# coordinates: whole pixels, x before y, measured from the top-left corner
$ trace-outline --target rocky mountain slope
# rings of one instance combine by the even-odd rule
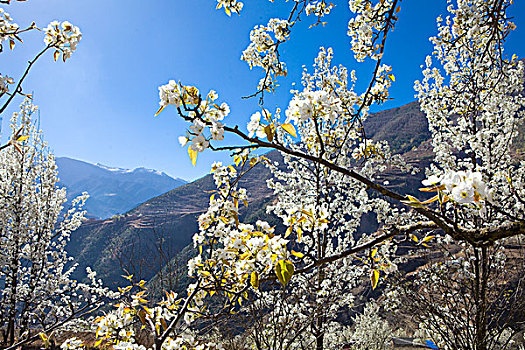
[[[89,163],[65,157],[57,157],[56,162],[59,170],[60,186],[67,187],[68,202],[85,191],[89,192],[90,197],[86,203],[87,216],[93,218],[106,218],[126,212],[147,200],[185,184],[185,180],[173,178],[164,173],[144,168],[139,168],[132,170],[117,168],[112,168],[98,164],[94,165]]]

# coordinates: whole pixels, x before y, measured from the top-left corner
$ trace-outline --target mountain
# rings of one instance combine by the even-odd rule
[[[139,168],[132,170],[108,167],[100,164],[95,165],[85,162],[65,157],[56,157],[59,174],[59,185],[67,188],[68,201],[76,197],[86,190],[90,196],[85,205],[88,217],[95,218],[106,218],[118,214],[123,213],[152,198],[185,184],[184,180],[178,178],[174,179],[166,174],[151,169]]]
[[[110,287],[126,283],[121,277],[124,268],[138,278],[147,280],[153,277],[167,262],[191,243],[191,238],[198,229],[197,217],[207,209],[210,193],[215,187],[211,174],[200,179],[177,188],[147,201],[122,215],[107,220],[89,220],[72,234],[68,250],[79,265],[75,278],[82,278],[86,266],[92,266]],[[388,140],[396,152],[404,153],[408,162],[424,166],[431,160],[431,149],[428,142],[430,136],[426,120],[417,103],[412,103],[401,107],[371,115],[365,124],[369,137]],[[260,164],[241,181],[240,186],[247,188],[250,199],[249,206],[241,211],[241,218],[246,222],[255,222],[258,218],[277,224],[276,220],[265,212],[265,207],[272,199],[272,193],[266,186],[266,180],[270,175],[270,171]],[[389,187],[403,193],[419,185],[425,174],[408,177],[392,168],[383,175],[390,182]],[[266,155],[273,161],[282,162],[279,152],[272,151]],[[363,226],[371,228],[374,224],[373,218],[366,218]],[[161,246],[163,251],[158,251]]]
[[[124,214],[105,220],[88,220],[72,234],[68,250],[79,264],[75,277],[82,278],[86,266],[92,266],[110,287],[125,281],[120,278],[124,268],[142,279],[148,280],[158,272],[164,263],[168,261],[191,242],[191,238],[198,229],[197,217],[207,209],[210,193],[215,187],[212,176],[208,175],[200,179],[153,198]],[[240,181],[240,186],[247,188],[251,196],[248,207],[241,212],[241,216],[245,217],[264,210],[265,205],[271,198],[271,192],[266,186],[265,180],[269,175],[269,170],[260,165]],[[279,161],[280,155],[275,152],[267,156],[271,159]],[[160,242],[163,252],[159,251]],[[163,260],[157,261],[161,255]]]

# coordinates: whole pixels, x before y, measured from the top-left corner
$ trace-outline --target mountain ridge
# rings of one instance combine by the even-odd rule
[[[128,211],[145,201],[182,185],[188,182],[178,178],[175,179],[164,173],[156,170],[143,168],[130,169],[114,168],[103,165],[94,164],[66,157],[56,157],[59,175],[59,186],[66,187],[69,201],[85,191],[91,196],[86,203],[85,208],[90,218],[105,218]]]

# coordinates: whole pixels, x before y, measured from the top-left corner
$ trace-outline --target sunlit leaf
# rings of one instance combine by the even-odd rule
[[[197,157],[198,152],[193,150],[192,147],[188,147],[188,153],[190,157],[191,161],[194,167],[196,165]]]
[[[285,238],[289,236],[292,232],[293,228],[291,225],[290,227],[288,227],[286,231],[284,236]]]
[[[372,289],[375,289],[377,286],[379,279],[379,271],[375,269],[371,271],[370,280],[371,278]]]
[[[293,275],[294,271],[294,266],[292,262],[288,260],[279,260],[276,265],[275,268],[275,272],[279,281],[280,281],[283,286],[286,286],[291,279]]]
[[[286,124],[282,124],[281,126],[286,132],[294,137],[297,137],[297,134],[295,128],[292,124],[288,123],[284,123]]]
[[[27,140],[29,137],[29,135],[23,135],[19,136],[16,140],[16,141],[21,142]]]
[[[436,236],[433,235],[428,235],[430,236],[426,236],[422,241],[423,242],[427,242],[431,240]]]
[[[155,114],[155,116],[156,116],[161,113],[166,106],[167,105],[162,105],[164,106],[161,106]]]
[[[299,258],[303,258],[304,256],[304,254],[300,252],[297,252],[293,250],[292,249],[291,254]]]
[[[255,271],[254,270],[251,274],[250,281],[251,285],[255,288],[257,289],[259,286],[259,276],[257,272]]]

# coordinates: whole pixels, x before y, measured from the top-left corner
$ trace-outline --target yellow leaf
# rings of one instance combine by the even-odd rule
[[[293,255],[299,258],[303,258],[304,256],[304,254],[300,252],[297,252],[292,250],[291,253]]]
[[[371,271],[370,280],[371,278],[372,289],[375,289],[377,286],[379,279],[379,271],[374,269],[374,270]]]
[[[417,243],[419,241],[417,237],[418,236],[413,235],[415,234],[410,234],[409,237],[414,241]]]
[[[188,153],[190,157],[191,161],[194,167],[196,165],[197,157],[198,152],[193,150],[191,146],[189,147],[188,148]]]
[[[250,281],[252,286],[257,289],[259,286],[259,276],[257,272],[255,271],[254,270],[251,274],[251,276]]]
[[[239,166],[240,162],[241,164],[242,158],[240,155],[235,155],[234,158],[234,164],[235,162],[236,166]]]
[[[301,227],[296,227],[297,235],[298,238],[298,242],[301,242],[302,232],[302,231]]]
[[[286,123],[281,125],[281,127],[288,133],[294,137],[297,137],[297,134],[295,129],[293,125],[289,123]]]
[[[290,227],[288,227],[286,231],[284,236],[285,238],[289,236],[292,232],[293,228],[291,225]]]
[[[225,7],[225,11],[228,16],[231,16],[231,11],[230,10],[226,5]]]
[[[275,268],[275,272],[277,276],[277,277],[283,286],[286,286],[291,279],[293,275],[294,271],[294,266],[292,262],[288,260],[279,260],[276,265]]]
[[[393,74],[389,74],[388,77],[389,78],[394,82],[395,82],[395,76]]]
[[[374,258],[375,254],[376,255],[378,251],[378,249],[376,248],[372,250],[370,257],[373,258]]]
[[[410,195],[406,195],[406,198],[407,196],[408,200],[401,200],[401,202],[407,205],[412,207],[419,208],[423,207],[423,206],[420,201],[416,198]]]
[[[431,236],[427,236],[421,241],[423,242],[427,242],[431,240],[436,236],[433,235],[429,235]]]
[[[60,54],[60,51],[56,50],[54,53],[54,57],[55,63],[58,59]]]
[[[29,137],[29,135],[22,135],[18,137],[15,141],[17,141],[21,142],[27,140]]]
[[[162,105],[164,106],[161,106],[155,114],[154,116],[156,116],[161,113],[166,106],[167,105]]]
[[[437,195],[421,203],[424,204],[428,204],[438,200],[439,198],[439,196]]]
[[[103,338],[100,338],[102,339],[98,339],[95,343],[94,346],[97,347],[103,342]]]
[[[133,274],[132,274],[125,276],[126,275],[121,275],[121,276],[130,281],[132,280],[133,276]]]
[[[12,49],[13,51],[15,44],[15,42],[14,41],[10,39],[9,42],[11,51]]]

